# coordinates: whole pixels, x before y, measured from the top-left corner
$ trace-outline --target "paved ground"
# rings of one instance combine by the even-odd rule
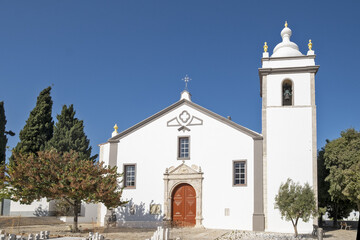
[[[98,227],[94,224],[79,224],[82,233],[71,233],[70,230],[69,224],[62,223],[55,219],[47,218],[40,219],[38,218],[10,218],[0,217],[0,229],[4,229],[7,233],[22,234],[26,235],[30,233],[37,233],[46,230],[50,231],[50,238],[65,237],[84,237],[88,236],[88,232],[98,232],[104,235],[108,239],[140,240],[144,240],[151,237],[156,229],[146,229],[124,228],[105,229]],[[213,240],[230,232],[229,230],[207,229],[183,228],[179,228],[170,230],[170,237],[174,239],[179,236],[182,240]],[[352,240],[356,239],[356,230],[342,230],[336,229],[334,230],[329,228],[325,230],[325,235],[324,240],[333,240],[337,239],[342,240]]]
[[[326,229],[325,231],[325,235],[324,239],[329,240],[341,239],[342,240],[355,240],[356,238],[357,230],[350,230],[330,229]]]

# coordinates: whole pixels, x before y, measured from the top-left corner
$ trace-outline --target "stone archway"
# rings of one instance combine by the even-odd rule
[[[164,174],[164,187],[165,185],[164,192],[164,213],[165,215],[164,220],[168,221],[172,221],[172,195],[175,189],[182,184],[187,184],[191,186],[195,190],[196,194],[196,208],[195,227],[202,227],[202,190],[203,174],[200,168],[194,165],[191,168],[184,163],[175,168],[171,167],[170,169],[166,169],[166,172]]]

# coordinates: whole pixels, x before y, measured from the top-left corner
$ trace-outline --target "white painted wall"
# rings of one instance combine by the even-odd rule
[[[273,108],[267,110],[267,190],[268,201],[267,228],[268,231],[284,232],[293,232],[292,223],[281,220],[279,210],[274,208],[274,200],[281,184],[286,182],[287,178],[291,178],[296,182],[303,184],[307,182],[312,186],[313,181],[312,156],[312,133],[311,108]],[[312,232],[312,221],[305,224],[299,221],[299,232]]]
[[[100,149],[99,154],[99,162],[104,162],[105,165],[108,165],[109,163],[109,149],[110,145],[109,143],[99,144]]]
[[[278,107],[282,106],[282,85],[283,81],[287,79],[293,81],[293,93],[294,103],[293,101],[294,106],[308,106],[311,104],[310,77],[310,73],[296,73],[298,74],[276,75],[269,75],[267,78],[267,85],[268,89],[267,94],[267,107],[274,107],[272,106]]]
[[[313,154],[317,149],[313,147],[313,137],[316,137],[316,128],[313,132],[313,122],[312,115],[314,106],[311,105],[311,77],[310,73],[297,73],[271,74],[267,75],[266,90],[266,103],[264,107],[265,113],[265,129],[263,129],[263,134],[265,139],[266,159],[266,189],[266,230],[276,232],[293,232],[293,228],[291,222],[282,220],[278,209],[274,209],[275,197],[278,192],[280,185],[290,178],[296,182],[303,184],[307,182],[313,187]],[[314,56],[311,57],[303,56],[304,57],[268,59],[262,63],[264,68],[302,67],[315,65]],[[290,79],[293,83],[293,106],[282,106],[282,84],[285,79]],[[312,219],[307,223],[299,221],[297,230],[301,233],[308,233],[312,231]]]
[[[24,204],[20,204],[20,202],[11,201],[10,206],[10,216],[47,216],[50,209],[49,208],[50,203],[48,202],[47,202],[46,198],[44,198],[39,201],[35,201],[31,204],[28,205]]]
[[[82,202],[81,209],[81,213],[79,217],[78,215],[78,223],[97,223],[97,212],[98,204],[94,204],[90,203],[91,204],[83,203]],[[73,223],[74,216],[62,216],[58,218],[60,219],[60,220],[66,223]]]
[[[135,204],[144,206],[144,214],[143,218],[147,221],[156,221],[161,219],[148,213],[150,203],[164,204],[164,184],[163,175],[167,167],[180,165],[182,161],[177,160],[178,136],[190,136],[190,159],[184,162],[190,166],[194,164],[200,166],[204,172],[203,189],[203,227],[213,228],[234,229],[252,230],[254,176],[253,161],[254,143],[252,138],[245,134],[186,105],[182,105],[155,121],[121,139],[118,145],[118,169],[123,172],[123,164],[136,164],[136,189],[125,189],[123,193],[123,200],[132,200]],[[203,120],[203,126],[189,126],[190,132],[179,132],[177,127],[167,127],[167,122],[182,113],[185,109],[190,115],[195,116]],[[241,187],[233,187],[232,182],[233,160],[247,160],[247,186]],[[141,221],[141,217],[124,216],[124,210],[119,210],[121,220]],[[230,216],[225,216],[225,208],[230,208]]]

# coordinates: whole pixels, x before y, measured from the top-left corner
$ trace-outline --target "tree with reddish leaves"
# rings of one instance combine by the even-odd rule
[[[70,204],[74,210],[74,216],[73,231],[78,231],[78,218],[79,206],[82,201],[88,203],[96,203],[101,202],[108,208],[114,208],[125,204],[126,202],[121,201],[122,190],[119,186],[119,180],[121,176],[117,171],[116,167],[111,168],[100,163],[80,158],[78,153],[74,152],[58,153],[55,151],[41,151],[36,154],[32,154],[14,153],[14,160],[7,166],[5,180],[6,187],[8,194],[12,200],[17,201],[23,204],[29,204],[44,197],[50,200],[63,200]]]

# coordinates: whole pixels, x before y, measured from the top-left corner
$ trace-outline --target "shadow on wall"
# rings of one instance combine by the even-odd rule
[[[155,204],[153,200],[150,203],[147,208],[145,203],[141,202],[140,204],[135,204],[132,199],[124,206],[116,209],[116,216],[119,226],[147,228],[152,228],[163,225],[162,223],[164,216],[162,215],[161,206],[160,204]]]
[[[50,216],[49,215],[49,211],[48,210],[43,208],[41,204],[35,209],[34,215],[38,217]]]

